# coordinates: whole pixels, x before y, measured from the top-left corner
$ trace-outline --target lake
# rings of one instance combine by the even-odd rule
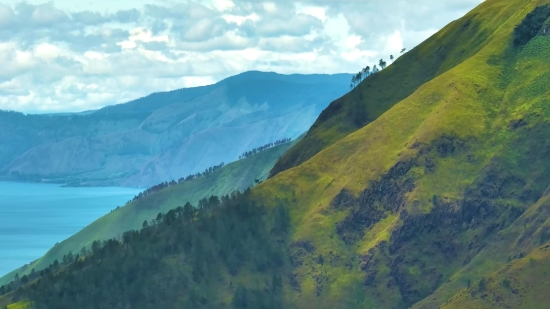
[[[28,183],[0,182],[0,277],[11,271],[40,257],[58,242],[62,241],[79,231],[84,227],[117,207],[123,205],[141,191],[141,189],[131,188],[92,188],[88,187],[76,188],[64,188],[59,185]]]

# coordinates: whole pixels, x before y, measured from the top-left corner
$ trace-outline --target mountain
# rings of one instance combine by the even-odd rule
[[[35,285],[15,282],[10,296],[14,301],[29,299],[46,308],[58,308],[111,306],[117,308],[462,308],[546,308],[550,239],[550,140],[550,61],[550,10],[550,1],[510,0],[487,0],[459,20],[453,22],[380,72],[366,78],[358,87],[326,108],[306,136],[281,158],[269,179],[243,194],[210,199],[197,209],[190,207],[172,209],[138,231],[127,232],[121,241],[113,240],[95,245],[76,260],[49,266]]]
[[[89,247],[96,240],[105,240],[115,237],[119,237],[126,231],[141,228],[144,220],[148,220],[179,206],[189,203],[197,205],[200,200],[212,196],[220,196],[230,194],[235,191],[243,191],[257,184],[256,180],[263,181],[267,178],[269,171],[280,157],[291,147],[300,140],[302,136],[291,142],[269,148],[256,154],[226,165],[215,171],[188,181],[167,186],[135,199],[127,204],[98,219],[71,237],[57,244],[41,258],[14,271],[0,278],[0,285],[5,284],[13,279],[16,273],[21,276],[30,274],[33,268],[37,270],[47,268],[55,259],[62,260],[63,255],[69,252],[77,253],[84,247]]]
[[[152,94],[146,97],[123,104],[109,106],[96,111],[70,114],[27,115],[11,112],[0,112],[0,119],[3,129],[0,133],[0,178],[10,180],[46,181],[79,185],[137,186],[146,187],[168,179],[176,179],[184,175],[201,172],[208,167],[237,160],[244,151],[284,138],[294,138],[306,131],[318,115],[331,101],[347,92],[351,74],[320,75],[289,75],[252,71],[228,78],[213,85]]]

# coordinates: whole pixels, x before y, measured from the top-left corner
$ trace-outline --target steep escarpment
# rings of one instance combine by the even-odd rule
[[[453,68],[474,55],[487,44],[492,33],[497,26],[496,22],[492,23],[487,21],[493,19],[498,21],[500,12],[492,11],[485,12],[491,17],[480,16],[481,7],[478,11],[469,13],[464,17],[449,24],[433,36],[412,50],[402,55],[386,69],[377,74],[370,75],[352,91],[344,96],[334,101],[323,111],[309,130],[307,135],[297,146],[282,157],[271,172],[271,177],[287,169],[298,165],[306,161],[322,150],[338,141],[347,135],[372,122],[389,109],[415,92],[425,83]]]
[[[549,91],[547,52],[550,42],[546,36],[535,35],[523,46],[513,46],[514,30],[538,4],[525,1],[487,1],[453,25],[479,23],[478,29],[487,34],[479,49],[472,56],[426,83],[372,122],[328,147],[297,167],[281,173],[260,186],[255,192],[265,200],[284,197],[290,201],[295,227],[293,242],[307,242],[313,250],[295,250],[301,259],[295,273],[300,291],[294,300],[305,307],[310,302],[323,309],[341,304],[345,298],[355,299],[355,304],[369,304],[386,308],[437,308],[466,286],[512,261],[547,241],[543,218],[527,222],[524,228],[530,227],[532,234],[524,234],[522,242],[500,238],[520,223],[524,214],[532,211],[550,184],[546,163],[550,148],[544,137],[550,134],[549,115],[546,97]],[[318,258],[336,255],[344,262],[318,264]],[[316,279],[319,273],[324,274],[321,283]]]
[[[546,300],[546,295],[540,295],[546,285],[547,251],[550,238],[549,196],[550,168],[547,163],[550,158],[550,106],[547,98],[550,94],[550,38],[537,31],[522,45],[514,44],[517,26],[524,23],[528,14],[549,1],[509,0],[503,1],[487,0],[463,18],[454,22],[418,49],[457,41],[447,55],[448,67],[425,82],[363,127],[335,140],[299,165],[281,172],[256,187],[239,203],[260,206],[267,218],[288,217],[284,237],[277,238],[284,262],[275,267],[258,261],[267,268],[239,272],[219,271],[222,280],[212,280],[209,286],[221,288],[227,297],[220,307],[245,308],[257,299],[247,303],[245,295],[257,285],[272,290],[264,274],[280,273],[282,277],[273,279],[280,292],[274,293],[287,307],[306,308],[458,308],[468,307],[491,308],[497,307],[528,308],[537,302]],[[378,75],[398,79],[396,68],[415,52],[412,51]],[[203,233],[232,232],[212,224],[203,228]],[[419,53],[417,61],[432,62],[436,52],[426,55]],[[244,220],[247,225],[261,223],[271,229],[270,221],[253,221]],[[325,132],[338,132],[338,121]],[[59,294],[53,293],[45,300],[59,299]],[[177,265],[192,266],[179,258]],[[214,306],[207,301],[195,307]],[[174,266],[168,266],[161,274],[166,275]],[[462,28],[464,36],[452,37]],[[127,242],[123,240],[115,248],[123,248]],[[167,283],[177,279],[168,276]],[[233,288],[238,281],[242,288]],[[534,283],[540,286],[529,290]]]

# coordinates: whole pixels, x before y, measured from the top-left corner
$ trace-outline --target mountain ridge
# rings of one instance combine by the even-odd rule
[[[182,175],[201,171],[209,166],[237,159],[239,154],[248,149],[282,138],[295,138],[307,129],[319,112],[331,99],[342,95],[348,91],[349,74],[321,75],[286,75],[256,71],[245,73],[223,80],[217,84],[153,94],[127,103],[106,107],[90,113],[65,115],[29,115],[1,112],[0,118],[7,128],[0,137],[3,146],[0,150],[0,177],[6,180],[16,180],[45,181],[86,185],[106,185],[147,186],[168,178],[177,178]],[[233,130],[232,134],[216,141],[210,136],[215,128]],[[161,169],[150,174],[143,170],[152,168]],[[175,156],[169,156],[171,147]],[[179,161],[177,165],[169,163]]]

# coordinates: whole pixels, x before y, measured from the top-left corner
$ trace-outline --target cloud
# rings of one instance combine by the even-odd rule
[[[17,0],[0,0],[0,108],[31,112],[88,110],[126,101],[154,92],[207,84],[247,70],[276,71],[282,73],[321,73],[354,72],[365,65],[399,52],[402,47],[410,49],[448,23],[464,14],[483,0],[448,0],[444,1],[422,0],[413,2],[401,0],[376,1],[372,0],[286,0],[268,1],[246,0],[186,0],[179,2],[156,0],[128,1],[121,1],[114,4],[107,1],[85,2],[74,2],[66,0],[21,2]]]

